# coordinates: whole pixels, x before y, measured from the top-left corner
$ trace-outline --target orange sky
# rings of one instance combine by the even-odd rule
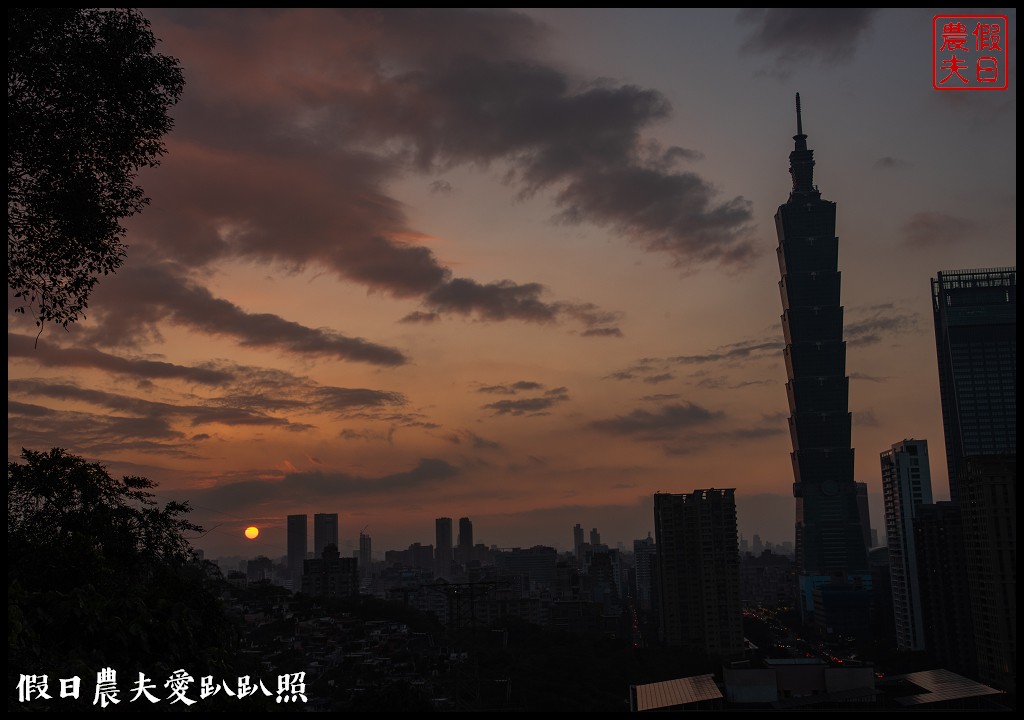
[[[779,542],[792,539],[793,500],[773,214],[788,195],[794,92],[799,91],[822,196],[836,202],[858,480],[870,483],[876,528],[880,526],[878,453],[907,436],[928,439],[936,498],[948,497],[928,282],[937,270],[1015,265],[1015,78],[1006,92],[942,93],[930,87],[931,11],[844,11],[797,26],[781,15],[729,10],[371,11],[147,10],[162,51],[180,59],[187,80],[162,165],[139,176],[152,204],[127,223],[130,249],[123,269],[100,282],[83,323],[44,330],[35,349],[32,321],[9,312],[9,460],[23,448],[64,447],[119,472],[158,480],[160,496],[191,500],[208,534],[195,542],[209,554],[285,554],[283,519],[289,513],[339,512],[344,553],[365,526],[376,551],[433,541],[433,518],[471,516],[478,543],[570,547],[574,523],[598,528],[606,542],[630,542],[653,530],[651,494],[709,487],[736,487],[741,532]],[[262,528],[255,542],[242,538],[248,523]]]

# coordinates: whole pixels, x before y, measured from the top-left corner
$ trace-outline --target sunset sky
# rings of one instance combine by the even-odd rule
[[[776,542],[792,540],[794,516],[774,213],[788,198],[797,91],[822,197],[836,202],[857,480],[869,483],[874,524],[882,533],[879,453],[904,438],[928,439],[935,498],[948,499],[929,284],[938,270],[1016,265],[1016,15],[1013,9],[988,11],[1009,16],[1010,85],[1007,91],[941,92],[932,83],[932,10],[146,10],[162,52],[179,58],[187,81],[161,166],[139,175],[151,205],[127,222],[129,251],[121,271],[100,281],[84,320],[69,329],[46,327],[37,341],[33,319],[9,312],[9,458],[56,445],[107,465],[115,475],[143,475],[157,481],[160,499],[188,499],[208,533],[194,542],[208,555],[284,555],[287,513],[339,512],[342,552],[349,555],[362,528],[373,538],[374,552],[434,541],[434,517],[471,517],[476,541],[506,547],[545,544],[570,549],[574,523],[597,528],[611,546],[653,533],[652,494],[736,487],[740,532]],[[254,542],[242,536],[248,524],[261,528]]]

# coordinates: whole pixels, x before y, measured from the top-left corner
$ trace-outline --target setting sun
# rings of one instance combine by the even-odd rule
[[[254,526],[250,526],[245,529],[244,533],[246,537],[251,540],[256,538],[259,534],[259,529]]]

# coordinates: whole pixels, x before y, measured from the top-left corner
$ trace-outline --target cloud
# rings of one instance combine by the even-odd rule
[[[476,392],[492,394],[514,394],[524,391],[529,391],[542,390],[545,386],[540,383],[532,381],[518,381],[508,384],[485,386],[478,388]]]
[[[462,430],[457,432],[448,434],[445,438],[448,442],[458,445],[466,444],[474,449],[480,449],[493,450],[500,449],[502,446],[499,442],[487,439],[469,430]]]
[[[588,427],[610,434],[632,437],[644,441],[663,441],[673,439],[680,430],[708,425],[724,418],[724,413],[709,410],[699,405],[688,402],[664,406],[653,412],[643,409],[636,409],[626,415],[621,415],[608,419],[592,421]]]
[[[176,213],[145,213],[133,221],[134,247],[156,258],[171,258],[193,268],[234,256],[296,268],[314,264],[376,291],[423,301],[426,313],[466,314],[488,321],[551,322],[568,318],[594,328],[570,303],[542,298],[543,287],[531,281],[456,278],[427,245],[428,237],[409,225],[403,205],[388,193],[388,184],[411,173],[432,173],[458,167],[500,167],[521,199],[547,192],[560,221],[607,226],[651,251],[668,254],[675,265],[722,264],[738,267],[756,254],[748,232],[753,214],[744,198],[720,199],[709,180],[674,166],[699,154],[676,146],[663,149],[642,136],[672,113],[667,99],[657,91],[605,81],[579,81],[542,59],[544,30],[527,16],[509,11],[328,10],[292,9],[245,15],[217,10],[148,10],[167,49],[203,71],[188,74],[189,91],[176,108],[176,125],[162,168],[148,180],[147,192]],[[431,191],[449,193],[450,183],[434,178]]]
[[[896,310],[892,304],[883,304],[864,308],[855,308],[850,311],[852,315],[868,315],[868,317],[845,323],[845,336],[848,344],[855,346],[863,346],[879,343],[885,335],[917,333],[918,317],[916,313],[907,313]]]
[[[977,223],[967,218],[960,217],[941,212],[920,212],[915,214],[902,226],[903,244],[914,249],[933,249],[940,246],[965,245],[978,237],[979,227]]]
[[[409,470],[377,477],[353,475],[348,473],[319,471],[285,473],[278,479],[252,479],[223,483],[210,488],[190,491],[190,496],[198,507],[250,508],[283,502],[291,502],[298,496],[306,502],[314,502],[331,499],[368,497],[430,489],[459,475],[460,470],[443,459],[423,458]]]
[[[584,337],[622,337],[624,336],[621,330],[616,327],[608,328],[601,327],[597,328],[590,328],[584,331],[581,335]]]
[[[362,339],[349,337],[328,328],[314,329],[269,313],[249,313],[228,300],[216,297],[205,288],[183,276],[170,264],[149,265],[129,263],[121,272],[99,285],[94,295],[97,307],[103,308],[97,315],[97,327],[82,331],[90,342],[110,346],[130,344],[144,336],[147,328],[154,334],[158,322],[183,326],[195,332],[232,338],[244,347],[270,348],[297,355],[323,357],[388,366],[402,365],[409,360],[401,351]]]
[[[909,165],[909,162],[890,156],[883,156],[874,162],[874,168],[885,170],[901,168]]]
[[[148,379],[178,379],[210,385],[222,384],[232,379],[231,373],[210,367],[183,366],[162,361],[121,357],[90,348],[53,346],[44,340],[37,348],[32,337],[8,333],[8,358],[16,357],[31,358],[36,364],[48,367],[70,367],[95,369],[110,373]]]
[[[516,416],[529,415],[533,416],[549,414],[548,410],[561,403],[569,400],[568,390],[564,386],[544,391],[541,396],[501,400],[483,405],[482,409],[492,410],[494,415],[511,415]]]
[[[671,368],[684,365],[698,365],[723,362],[732,365],[737,365],[766,356],[781,354],[784,345],[780,340],[743,341],[719,347],[714,351],[704,354],[663,357],[647,357],[637,360],[632,366],[609,374],[605,379],[624,380],[640,379],[648,383],[658,383],[672,378]]]
[[[426,324],[436,322],[441,319],[441,315],[439,313],[433,312],[426,313],[421,311],[415,311],[408,314],[401,319],[400,322],[405,323],[421,323]]]
[[[671,373],[664,373],[650,376],[644,378],[643,382],[650,384],[657,384],[668,381],[672,380],[675,376]]]
[[[884,383],[891,378],[887,376],[875,376],[858,372],[854,372],[849,375],[850,380],[861,380],[878,383]]]
[[[809,65],[813,63],[838,64],[851,58],[878,14],[878,9],[856,8],[744,8],[737,14],[737,23],[750,26],[741,49],[743,53],[767,55],[775,59],[774,73],[785,75],[796,65]]]

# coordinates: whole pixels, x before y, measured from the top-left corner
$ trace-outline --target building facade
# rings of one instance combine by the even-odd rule
[[[658,578],[660,633],[662,640],[668,645],[701,650],[713,656],[738,659],[744,651],[740,595],[738,538],[734,489],[704,489],[685,494],[656,493],[654,497],[656,560]]]
[[[920,651],[925,649],[924,629],[914,527],[914,522],[922,505],[932,503],[931,481],[927,441],[910,439],[895,444],[880,455],[884,505],[897,649],[904,651]]]
[[[287,515],[287,541],[288,575],[292,582],[291,589],[296,591],[300,589],[303,570],[303,564],[306,559],[308,544],[308,532],[307,515],[303,514]]]
[[[1016,690],[1016,455],[986,455],[968,457],[963,460],[959,475],[965,558],[979,680],[984,683],[1011,693]]]
[[[436,576],[447,579],[451,577],[451,567],[453,559],[453,548],[452,541],[453,527],[452,518],[444,517],[435,519],[435,563],[434,572]]]
[[[960,499],[957,475],[966,456],[1016,454],[1016,273],[1013,267],[938,272],[931,282],[941,401],[951,501]]]
[[[840,303],[840,273],[838,269],[838,238],[836,234],[836,203],[824,200],[813,182],[814,152],[808,149],[797,94],[797,131],[794,150],[790,154],[791,194],[776,214],[784,339],[794,478],[793,492],[796,500],[795,547],[803,611],[813,612],[813,587],[840,579],[845,584],[870,583],[865,543],[857,502],[857,488],[854,479],[854,454],[851,442],[851,415],[848,408],[849,382],[846,372],[846,347],[843,338],[843,309]]]
[[[339,547],[339,515],[336,513],[318,513],[314,515],[314,558],[320,558],[327,547],[332,544],[337,550]]]

